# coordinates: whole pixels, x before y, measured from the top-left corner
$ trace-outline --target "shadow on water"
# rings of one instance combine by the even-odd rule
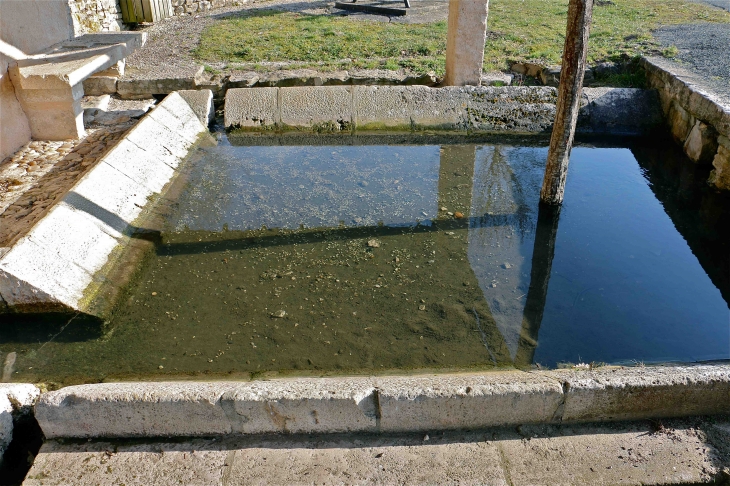
[[[678,231],[687,242],[691,250],[713,283],[720,291],[725,301],[730,305],[730,196],[713,191],[706,183],[711,167],[707,166],[698,166],[690,162],[671,139],[663,143],[636,143],[631,150],[642,169],[651,189]]]
[[[51,341],[67,343],[88,341],[100,338],[102,334],[103,320],[91,315],[80,313],[75,313],[53,312],[55,313],[21,314],[1,314],[0,318],[3,323],[0,327],[0,344],[46,343]]]
[[[544,314],[553,259],[555,254],[555,245],[558,229],[561,206],[550,206],[541,204],[539,207],[531,269],[529,290],[528,290],[518,348],[515,358],[515,365],[519,367],[528,367],[532,365],[536,348],[538,343],[538,335]]]

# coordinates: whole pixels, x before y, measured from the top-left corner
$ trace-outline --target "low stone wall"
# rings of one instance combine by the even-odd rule
[[[109,308],[100,308],[96,301],[99,295],[111,292],[103,285],[119,285],[117,280],[102,278],[116,269],[116,261],[143,229],[135,225],[145,209],[175,176],[178,166],[201,135],[207,132],[207,109],[203,107],[193,109],[180,94],[172,93],[146,115],[23,236],[0,256],[0,306],[10,311],[75,310],[99,315]],[[204,100],[195,99],[192,103],[197,106]],[[204,98],[210,103],[212,93]]]
[[[676,66],[672,62],[662,58],[643,58],[642,62],[647,72],[647,77],[650,85],[658,90],[662,109],[673,137],[678,144],[682,146],[689,158],[698,164],[712,165],[713,169],[708,182],[718,189],[730,190],[730,100],[722,97],[706,86],[704,80],[699,76]]]
[[[175,15],[179,15],[194,14],[198,12],[205,12],[214,9],[230,6],[237,6],[248,3],[254,0],[172,0]]]
[[[74,35],[79,36],[85,34],[106,31],[120,31],[123,27],[121,10],[118,0],[68,0],[74,29]]]
[[[554,121],[557,90],[550,87],[457,87],[431,88],[424,86],[322,86],[316,87],[272,88],[241,88],[228,90],[225,99],[225,125],[227,129],[258,130],[307,130],[316,132],[383,129],[430,130],[434,129],[485,132],[538,133],[549,131]],[[625,135],[644,135],[652,132],[663,123],[657,94],[652,90],[606,88],[586,89],[584,93],[578,131],[586,133]]]

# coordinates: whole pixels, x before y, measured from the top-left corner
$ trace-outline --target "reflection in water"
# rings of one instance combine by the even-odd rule
[[[680,174],[687,174],[686,161],[673,161],[664,150],[638,144],[633,150],[575,148],[562,210],[538,205],[547,149],[540,147],[464,144],[415,146],[219,147],[202,149],[179,184],[180,196],[168,209],[167,228],[125,303],[108,323],[43,326],[34,321],[0,327],[0,352],[13,358],[12,380],[68,383],[145,377],[159,379],[183,376],[250,376],[272,371],[319,374],[386,371],[396,369],[457,369],[556,364],[565,361],[692,360],[730,357],[727,302],[721,297],[728,294],[728,203],[706,191],[697,178],[666,172],[675,162]]]

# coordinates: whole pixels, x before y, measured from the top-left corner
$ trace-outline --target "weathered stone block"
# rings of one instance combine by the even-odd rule
[[[116,94],[118,78],[109,76],[92,76],[85,80],[83,83],[84,94],[91,96],[99,96],[107,94]]]
[[[249,88],[255,86],[259,80],[259,75],[254,72],[234,72],[229,78],[227,85],[228,89],[241,88]]]
[[[550,129],[554,120],[557,95],[555,88],[547,87],[482,87],[480,88],[469,88],[470,98],[468,106],[468,126],[470,130],[483,131],[541,132]]]
[[[195,90],[204,71],[204,66],[199,66],[182,77],[171,78],[137,79],[120,79],[117,84],[117,92],[122,99],[142,99],[141,96],[148,98],[152,95],[167,94],[181,90]]]
[[[215,117],[215,109],[213,101],[213,92],[210,90],[185,90],[177,92],[191,107],[203,125],[207,126],[212,122]]]
[[[559,371],[548,373],[564,383],[565,397],[562,422],[578,422],[640,419],[726,413],[730,410],[730,366],[711,366],[659,367],[596,370],[591,372],[579,372]]]
[[[561,72],[561,66],[559,65],[557,66],[550,66],[545,68],[540,71],[540,79],[543,85],[547,86],[558,87],[560,82]]]
[[[671,133],[676,142],[683,146],[696,121],[694,117],[677,102],[675,100],[670,107],[667,121],[668,121]]]
[[[354,114],[354,120],[358,129],[379,128],[411,128],[411,110],[412,106],[410,97],[413,87],[399,86],[389,86],[385,87],[375,86],[355,86],[353,98]]]
[[[688,157],[694,162],[700,164],[711,164],[718,149],[718,144],[717,139],[718,135],[714,128],[698,120],[690,132],[684,144],[684,150]]]
[[[224,123],[226,128],[258,128],[271,127],[280,122],[278,96],[279,88],[241,88],[237,89],[229,89],[226,94]]]
[[[709,183],[719,189],[724,190],[730,190],[730,139],[721,135],[718,139],[719,148],[712,164],[714,168],[710,176]]]
[[[380,427],[382,431],[400,431],[466,429],[525,423],[544,423],[554,421],[563,397],[560,382],[539,375],[520,372],[495,373],[475,375],[428,377],[392,377],[376,379],[381,414]]]
[[[510,74],[499,72],[490,72],[481,75],[481,86],[509,86],[512,84],[514,76]]]
[[[97,72],[92,76],[101,76],[120,77],[124,76],[125,70],[126,61],[123,59],[118,61],[112,66],[104,70]]]
[[[308,88],[280,88],[280,107],[281,123],[286,126],[304,128],[322,129],[327,131],[352,130],[352,88],[344,86],[321,86]]]
[[[188,104],[178,95],[172,93],[127,134],[127,142],[121,142],[102,158],[25,237],[21,239],[6,253],[0,257],[0,294],[10,308],[32,308],[38,310],[63,307],[87,312],[91,304],[90,299],[96,290],[94,277],[101,271],[113,249],[126,242],[123,235],[127,234],[152,195],[159,191],[174,173],[173,169],[201,133],[207,131]]]
[[[658,95],[655,90],[650,90],[631,88],[583,88],[583,94],[587,104],[582,107],[580,115],[578,131],[586,133],[601,133],[619,135],[646,135],[663,128],[664,121]]]

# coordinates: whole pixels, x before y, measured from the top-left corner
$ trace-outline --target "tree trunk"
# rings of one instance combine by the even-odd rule
[[[567,27],[555,120],[550,145],[545,175],[541,192],[541,203],[556,205],[563,203],[565,184],[581,99],[591,20],[594,0],[570,0]]]

